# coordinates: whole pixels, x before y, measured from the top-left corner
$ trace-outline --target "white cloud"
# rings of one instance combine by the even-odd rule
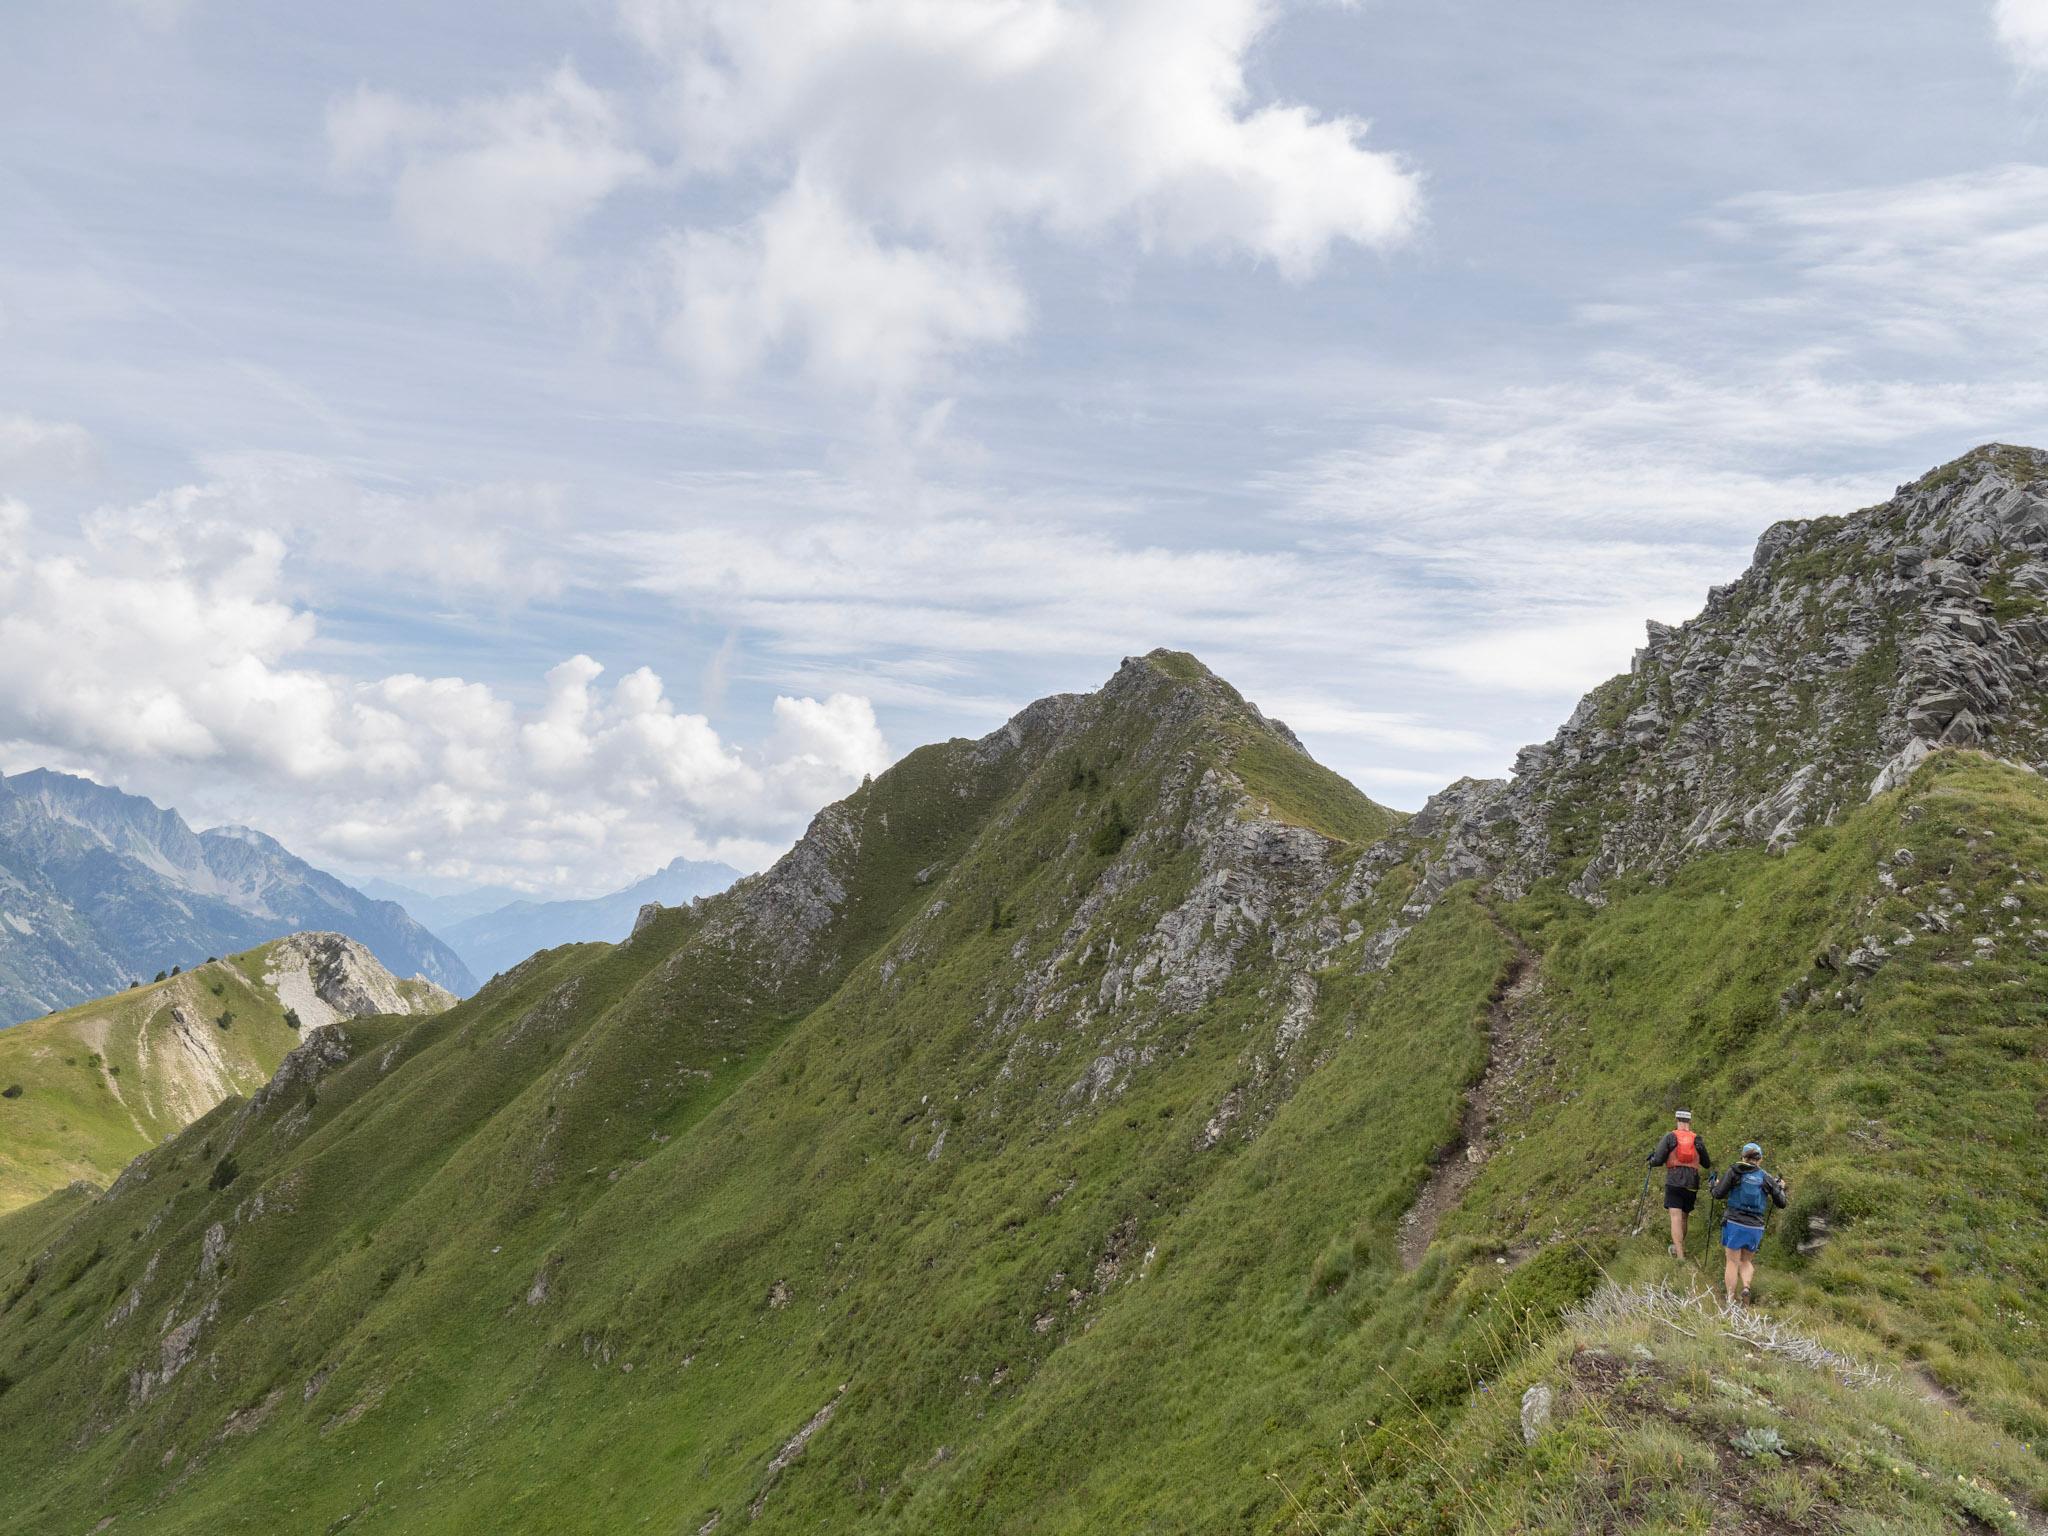
[[[1385,247],[1406,238],[1419,218],[1420,180],[1393,155],[1367,147],[1365,121],[1252,96],[1245,61],[1282,15],[1278,0],[620,0],[621,21],[660,73],[672,170],[732,217],[685,215],[651,255],[626,264],[647,284],[668,346],[709,380],[726,380],[779,360],[852,393],[894,397],[937,379],[950,359],[1021,336],[1031,305],[1007,255],[1024,239],[1123,240],[1179,256],[1250,259],[1295,282],[1312,277],[1337,246]],[[391,178],[397,219],[421,245],[453,255],[538,265],[611,194],[654,170],[618,104],[566,64],[540,89],[435,107],[365,87],[330,107],[328,137],[337,170]]]
[[[827,506],[807,515],[705,517],[673,529],[615,535],[604,543],[638,587],[765,636],[784,655],[867,658],[903,651],[965,663],[978,654],[1113,657],[1164,642],[1243,652],[1267,644],[1313,644],[1318,623],[1340,624],[1386,594],[1370,573],[1305,558],[1293,551],[1135,543],[1099,527],[1078,526],[1072,510],[1041,502],[1013,508],[938,505],[919,511],[854,514]]]
[[[947,0],[623,0],[629,30],[674,70],[676,111],[685,161],[708,172],[761,163],[794,165],[868,216],[941,243],[974,242],[1011,223],[1033,223],[1067,234],[1093,234],[1120,224],[1169,249],[1241,251],[1270,261],[1293,277],[1308,275],[1336,242],[1379,244],[1405,236],[1417,215],[1417,183],[1391,156],[1364,148],[1365,122],[1349,117],[1326,119],[1297,104],[1254,104],[1244,77],[1245,57],[1281,14],[1273,0]]]
[[[1027,303],[1012,278],[985,263],[936,250],[882,244],[870,227],[851,218],[828,193],[799,180],[743,227],[678,234],[667,245],[677,303],[665,335],[672,350],[706,377],[723,381],[753,370],[778,350],[795,349],[813,374],[838,387],[897,395],[932,372],[942,360],[969,346],[1013,340],[1025,327]]]
[[[1594,603],[1543,623],[1488,627],[1463,637],[1443,637],[1418,645],[1412,653],[1417,663],[1478,689],[1549,699],[1565,692],[1575,697],[1588,687],[1611,676],[1645,640],[1645,611],[1634,604]],[[1689,616],[1704,594],[1693,593],[1666,617],[1677,620]]]
[[[1243,255],[1269,263],[1289,280],[1309,278],[1337,244],[1386,245],[1406,237],[1418,219],[1419,181],[1391,155],[1366,148],[1363,120],[1322,117],[1301,104],[1254,102],[1244,75],[1245,58],[1280,16],[1274,0],[824,0],[623,0],[628,29],[673,72],[672,104],[683,166],[705,175],[764,174],[777,187],[764,210],[739,230],[689,237],[678,246],[685,316],[711,292],[719,315],[766,313],[753,345],[692,351],[720,367],[786,339],[829,376],[842,374],[848,337],[856,338],[884,388],[926,372],[945,354],[1008,338],[1021,328],[1024,302],[992,254],[1022,230],[1081,240],[1120,235],[1177,254]],[[827,285],[833,252],[850,255],[854,271],[882,277],[878,307],[855,281]],[[790,270],[794,246],[808,230],[824,234],[806,282]]]
[[[446,108],[418,104],[366,86],[330,105],[327,128],[333,166],[344,175],[389,177],[397,222],[424,250],[529,268],[553,258],[566,237],[618,188],[650,173],[649,161],[629,143],[627,128],[612,100],[565,63],[535,90],[477,98]]]
[[[91,433],[76,423],[54,422],[17,414],[0,414],[0,480],[78,476],[91,468],[96,453]]]
[[[568,522],[558,487],[509,481],[413,493],[370,490],[322,459],[279,452],[215,455],[202,461],[206,479],[172,489],[131,507],[106,509],[87,520],[104,540],[125,529],[145,538],[161,538],[174,528],[180,538],[267,529],[323,573],[378,579],[420,592],[483,594],[497,603],[510,604],[560,593],[568,578],[556,544]]]
[[[2024,72],[2048,72],[2048,0],[1994,0],[1994,21],[2000,40]]]
[[[548,672],[540,704],[527,710],[483,683],[406,674],[354,679],[306,665],[318,621],[284,596],[286,545],[279,535],[215,516],[205,496],[172,492],[133,512],[96,517],[71,554],[29,552],[30,518],[18,502],[0,504],[0,654],[0,742],[11,760],[85,764],[106,781],[263,826],[309,857],[464,878],[594,890],[621,886],[680,852],[758,864],[784,844],[815,808],[890,761],[868,701],[850,696],[778,699],[769,738],[756,750],[726,741],[706,717],[676,709],[657,674],[641,667],[605,688],[598,663],[576,655]]]
[[[1320,695],[1284,693],[1266,697],[1258,701],[1266,714],[1280,718],[1293,730],[1322,736],[1345,737],[1372,744],[1422,752],[1483,752],[1488,746],[1483,735],[1467,728],[1434,724],[1417,713],[1363,709],[1346,702]]]

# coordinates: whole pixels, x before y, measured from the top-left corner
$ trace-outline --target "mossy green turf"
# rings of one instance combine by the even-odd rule
[[[275,995],[262,979],[270,944],[167,979],[0,1030],[0,1090],[21,1089],[18,1095],[0,1096],[0,1213],[30,1203],[73,1181],[108,1184],[136,1155],[183,1128],[185,1121],[137,1048],[144,1021],[181,1005],[211,1033],[223,1073],[241,1094],[262,1086],[298,1039]]]
[[[1894,1434],[1929,1473],[1978,1447],[2003,1489],[2040,1492],[2043,1383],[2032,1327],[2047,1302],[2036,1138],[2044,1088],[2041,963],[2018,936],[1977,961],[1968,929],[1903,950],[1841,1010],[1813,957],[1896,925],[1878,856],[1914,846],[1911,886],[1938,879],[2016,936],[2041,920],[2048,796],[2033,777],[1978,759],[1940,757],[1910,787],[1777,858],[1727,854],[1595,911],[1545,892],[1501,913],[1453,891],[1375,974],[1338,946],[1290,1066],[1263,1053],[1283,999],[1259,944],[1211,1003],[1153,1027],[1154,1058],[1114,1096],[1076,1091],[1100,1043],[1054,1019],[1021,1033],[1008,1005],[1113,864],[1126,867],[1069,982],[1091,996],[1111,937],[1127,949],[1188,892],[1198,872],[1183,827],[1203,767],[1234,772],[1277,817],[1333,833],[1338,874],[1388,814],[1265,751],[1272,738],[1187,658],[1161,658],[1158,681],[1200,693],[1203,712],[1110,715],[1054,755],[979,763],[967,742],[920,751],[845,802],[838,911],[809,962],[784,975],[730,936],[737,895],[664,916],[625,945],[549,951],[437,1019],[343,1023],[355,1054],[316,1084],[217,1109],[94,1205],[0,1220],[1,1531],[267,1532],[696,1531],[711,1517],[765,1531],[1209,1531],[1289,1528],[1510,1529],[1485,1511],[1522,1510],[1526,1528],[1569,1529],[1598,1494],[1609,1527],[1654,1530],[1704,1462],[1627,1502],[1611,1474],[1643,1453],[1567,1403],[1549,1460],[1520,1456],[1508,1392],[1564,1366],[1583,1329],[1565,1316],[1608,1270],[1625,1279],[1657,1261],[1622,1237],[1650,1141],[1677,1096],[1691,1098],[1716,1148],[1757,1133],[1801,1202],[1765,1250],[1766,1295],[1887,1360],[1921,1350],[1971,1410],[1937,1430],[1900,1409]],[[1520,938],[1539,949],[1558,1060],[1547,1101],[1482,1173],[1418,1271],[1399,1268],[1397,1230],[1484,1065],[1487,1016]],[[1825,1509],[1875,1517],[1947,1509],[1920,1492],[1795,1461]],[[213,1223],[227,1236],[216,1318],[178,1379],[138,1401],[167,1329],[216,1295],[201,1250]],[[1789,1241],[1823,1207],[1831,1242],[1801,1265]],[[779,1474],[770,1459],[830,1404],[832,1415]],[[1203,1133],[1228,1096],[1255,1135]],[[109,1323],[157,1255],[145,1305]],[[1469,1500],[1437,1485],[1446,1466],[1473,1483]],[[231,1141],[236,1177],[212,1189]],[[1098,852],[1113,815],[1131,830]]]

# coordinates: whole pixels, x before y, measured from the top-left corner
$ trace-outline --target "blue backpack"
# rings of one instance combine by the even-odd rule
[[[1765,1213],[1767,1205],[1767,1185],[1769,1177],[1761,1167],[1743,1169],[1727,1197],[1727,1209],[1732,1213],[1761,1216]]]

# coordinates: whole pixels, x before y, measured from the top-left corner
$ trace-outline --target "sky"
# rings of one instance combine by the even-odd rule
[[[0,770],[63,767],[178,807],[196,825],[251,823],[323,866],[440,891],[487,883],[568,896],[620,888],[681,854],[760,868],[826,803],[923,741],[985,733],[1036,696],[1098,686],[1127,654],[1191,649],[1375,798],[1408,809],[1459,775],[1499,775],[1640,645],[1644,621],[1688,618],[1776,520],[1847,512],[1984,440],[2048,441],[2048,0],[1808,0],[1797,6],[1652,7],[1630,0],[440,0],[311,8],[229,0],[10,0],[0,50]]]

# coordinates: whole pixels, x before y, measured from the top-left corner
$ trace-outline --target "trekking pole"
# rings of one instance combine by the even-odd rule
[[[1646,1172],[1638,1200],[1630,1236],[1639,1236],[1643,1228],[1643,1212],[1652,1175]]]

